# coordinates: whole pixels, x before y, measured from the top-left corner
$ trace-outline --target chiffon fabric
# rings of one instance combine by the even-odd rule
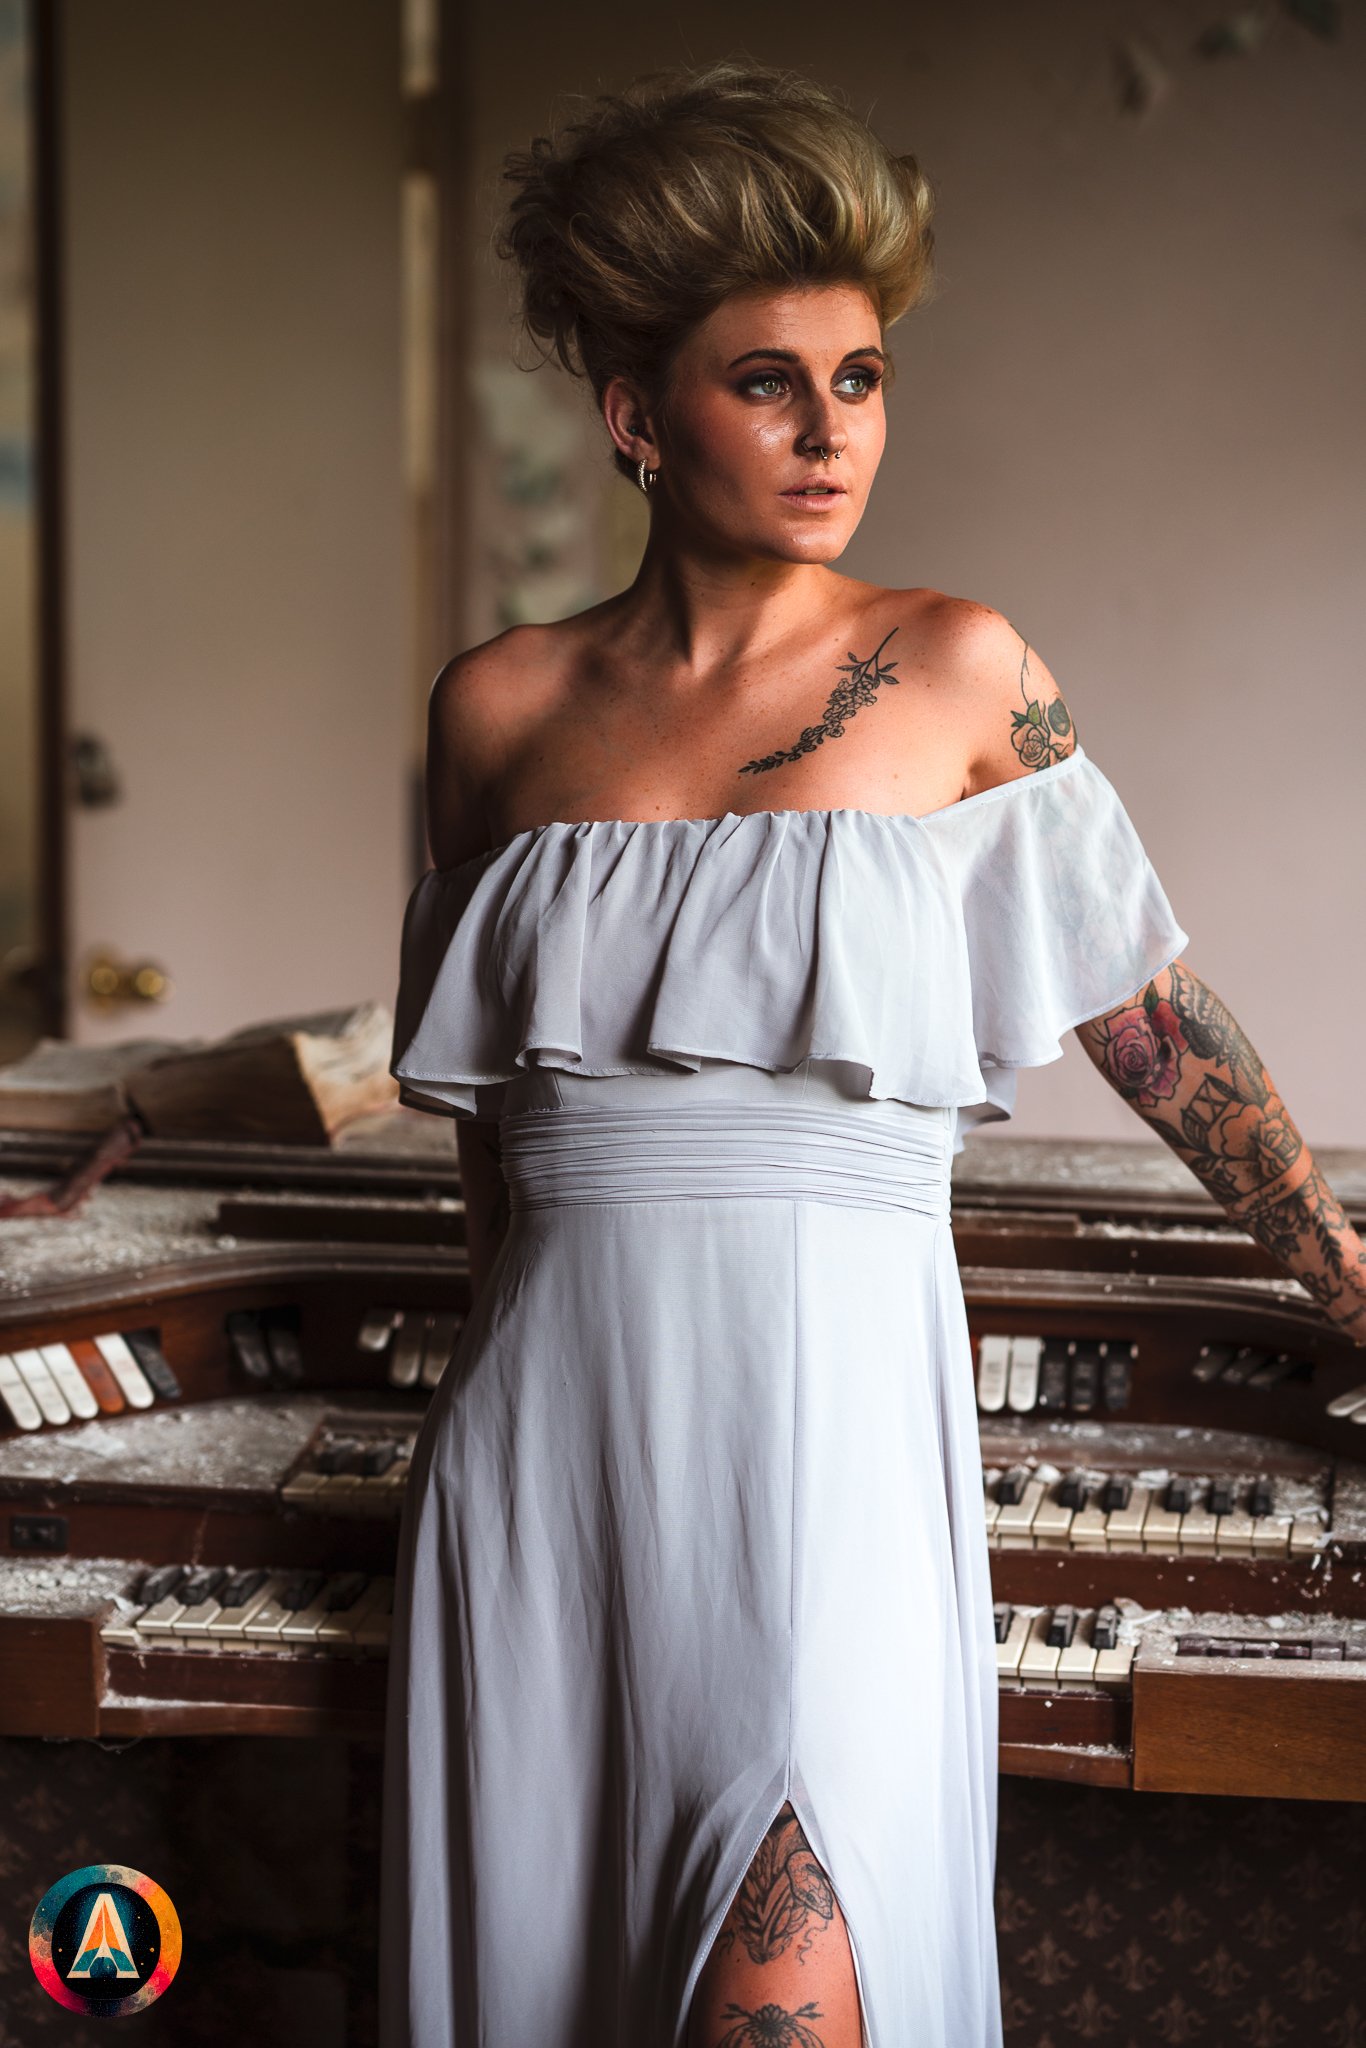
[[[1082,748],[1061,763],[919,818],[848,809],[730,813],[718,818],[544,824],[415,885],[404,919],[392,1071],[411,1107],[499,1119],[512,1222],[418,1434],[401,1527],[389,1675],[381,1894],[381,2048],[685,2048],[690,2000],[713,1938],[770,1820],[790,1800],[846,1918],[868,2048],[1000,2048],[1002,2033],[992,1902],[996,1831],[997,1677],[972,1361],[950,1225],[950,1163],[973,1125],[1010,1116],[1017,1070],[1057,1059],[1065,1030],[1126,1000],[1188,943],[1118,795]]]

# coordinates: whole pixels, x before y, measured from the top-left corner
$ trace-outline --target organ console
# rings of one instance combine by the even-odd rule
[[[398,1521],[410,1456],[428,1399],[458,1341],[469,1298],[454,1147],[437,1121],[401,1111],[331,1152],[149,1142],[74,1215],[0,1225],[0,1734],[380,1733]],[[972,1343],[996,1621],[1002,1771],[1144,1790],[1366,1800],[1366,1356],[1338,1338],[1304,1295],[1160,1147],[999,1139],[980,1141],[955,1162],[954,1227]],[[1322,1152],[1320,1162],[1356,1223],[1366,1222],[1366,1154]],[[0,1176],[53,1171],[59,1140],[0,1135]]]

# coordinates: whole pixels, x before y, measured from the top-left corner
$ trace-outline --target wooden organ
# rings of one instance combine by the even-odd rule
[[[404,1477],[428,1399],[457,1343],[469,1300],[455,1153],[447,1125],[400,1111],[330,1152],[149,1142],[71,1218],[0,1224],[0,1735],[382,1734],[389,1616]],[[1304,1295],[1156,1143],[1054,1143],[1008,1138],[979,1141],[955,1162],[954,1225],[972,1341],[996,1616],[1002,1771],[1142,1790],[1366,1800],[1366,1355],[1339,1340]],[[54,1178],[70,1157],[63,1140],[0,1134],[0,1176]],[[1320,1164],[1357,1223],[1366,1222],[1366,1154],[1325,1152]]]

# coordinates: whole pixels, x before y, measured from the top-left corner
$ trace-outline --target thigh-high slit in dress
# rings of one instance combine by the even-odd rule
[[[1080,747],[1062,763],[921,818],[848,809],[735,813],[713,819],[545,824],[415,886],[404,923],[393,1070],[410,1105],[500,1119],[512,1222],[419,1432],[402,1518],[389,1675],[381,1881],[381,2048],[684,2048],[691,1996],[712,1941],[771,1819],[789,1800],[845,1914],[868,2048],[1001,2048],[993,1900],[998,1686],[972,1363],[950,1224],[950,1164],[967,1128],[1011,1114],[1015,1069],[1057,1059],[1063,1031],[1124,1001],[1187,943],[1118,795]]]

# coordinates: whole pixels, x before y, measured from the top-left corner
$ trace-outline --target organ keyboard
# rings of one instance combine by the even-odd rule
[[[399,1516],[409,1464],[428,1399],[458,1344],[468,1298],[454,1151],[432,1120],[400,1112],[371,1151],[273,1154],[263,1147],[145,1146],[71,1218],[0,1225],[8,1288],[0,1306],[0,1734],[126,1735],[158,1732],[380,1733]],[[982,1449],[983,1509],[995,1592],[1002,1770],[1135,1788],[1366,1799],[1366,1364],[1159,1146],[980,1142],[955,1165],[954,1226],[968,1310]],[[1366,1217],[1366,1155],[1325,1153],[1324,1168],[1359,1225]],[[0,1175],[35,1165],[31,1140],[0,1136]]]

